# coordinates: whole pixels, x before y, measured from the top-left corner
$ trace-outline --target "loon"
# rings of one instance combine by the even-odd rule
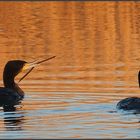
[[[118,102],[116,107],[118,108],[116,109],[121,109],[127,111],[135,110],[136,111],[140,111],[140,98],[138,97],[127,97],[129,98],[122,99],[122,100]],[[139,88],[140,86],[140,70],[138,73],[138,78]]]
[[[24,91],[19,87],[17,83],[15,83],[15,77],[21,72],[28,69],[30,70],[19,80],[19,82],[24,78],[32,71],[35,66],[40,64],[41,63],[49,60],[55,57],[55,56],[39,61],[29,62],[29,63],[23,60],[12,60],[8,61],[6,65],[5,66],[3,73],[3,79],[4,87],[0,87],[0,107],[3,107],[4,109],[9,108],[13,108],[14,106],[19,104],[24,97]]]

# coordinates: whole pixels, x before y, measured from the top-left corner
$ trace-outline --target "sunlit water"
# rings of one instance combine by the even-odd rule
[[[119,100],[131,96],[136,96],[140,97],[138,85],[137,75],[140,68],[140,53],[139,49],[140,43],[140,11],[140,2],[19,2],[0,2],[0,54],[1,58],[0,65],[1,86],[3,86],[2,77],[3,67],[8,60],[15,59],[22,59],[26,61],[31,61],[56,55],[55,58],[39,66],[35,69],[19,84],[25,92],[25,97],[21,105],[19,105],[15,111],[5,112],[1,109],[0,114],[0,138],[88,138],[140,138],[140,115],[129,112],[125,112],[116,110],[116,105]],[[25,73],[21,73],[17,78],[16,81]]]

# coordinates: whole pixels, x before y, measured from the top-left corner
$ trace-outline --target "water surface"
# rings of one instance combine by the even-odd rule
[[[0,138],[88,138],[140,138],[140,118],[139,114],[128,113],[116,110],[116,105],[118,101],[126,97],[132,96],[136,96],[140,97],[137,76],[139,69],[140,55],[140,23],[140,2],[0,2],[0,54],[1,58],[0,65],[0,85],[3,86],[2,77],[3,67],[8,60],[15,59],[22,59],[26,61],[31,61],[56,55],[56,58],[40,65],[29,74],[20,84],[21,88],[25,91],[26,95],[22,103],[15,111],[7,112],[0,110]],[[21,73],[16,79],[17,81],[24,73]]]

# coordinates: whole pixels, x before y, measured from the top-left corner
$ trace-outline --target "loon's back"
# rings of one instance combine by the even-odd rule
[[[20,100],[22,100],[23,97],[21,96],[15,91],[11,89],[3,87],[0,87],[0,106],[11,106],[19,104]]]
[[[126,98],[117,103],[117,109],[130,110],[140,110],[140,98],[136,97],[128,97],[130,98]]]

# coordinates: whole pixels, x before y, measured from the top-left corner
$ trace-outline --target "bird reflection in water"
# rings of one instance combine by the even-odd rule
[[[5,127],[7,131],[19,131],[23,130],[22,126],[24,118],[24,113],[26,112],[20,111],[19,111],[15,108],[17,107],[12,107],[14,108],[11,108],[7,109],[9,108],[3,109],[4,113],[4,121]]]

